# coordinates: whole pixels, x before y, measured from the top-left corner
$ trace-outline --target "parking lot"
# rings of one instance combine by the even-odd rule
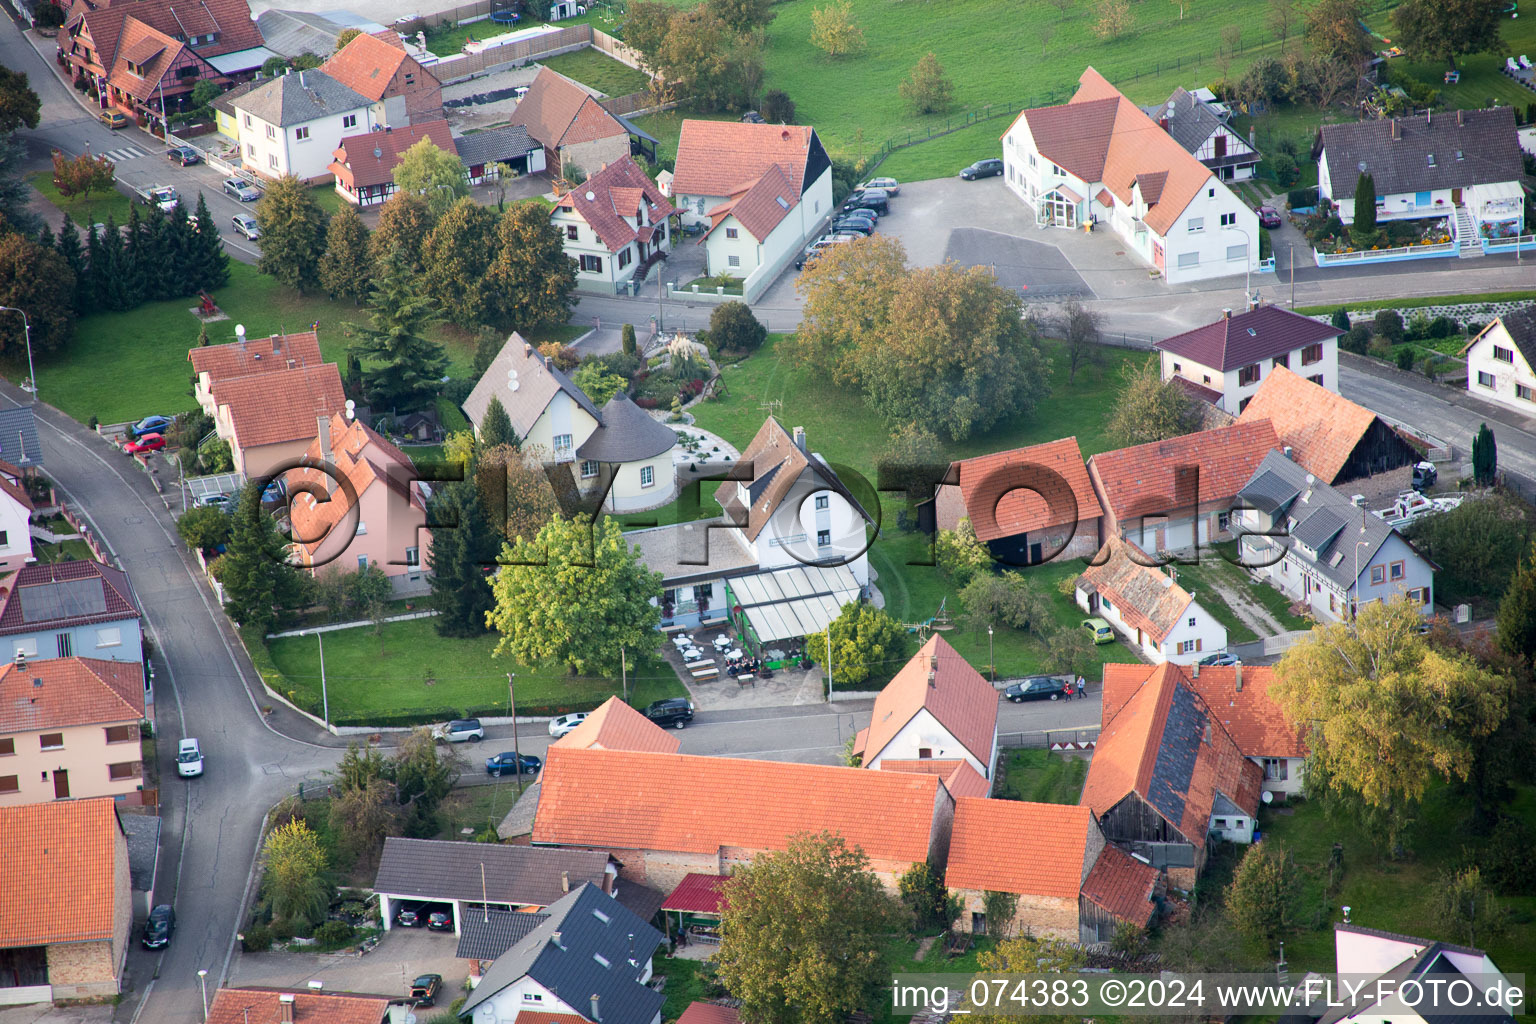
[[[311,981],[320,981],[327,990],[389,995],[407,995],[411,981],[420,974],[437,973],[445,979],[437,1005],[445,1007],[459,994],[468,975],[468,962],[456,959],[457,936],[452,932],[436,932],[421,928],[396,928],[385,934],[373,951],[363,956],[338,954],[286,953],[239,954],[231,968],[231,985],[305,989]]]

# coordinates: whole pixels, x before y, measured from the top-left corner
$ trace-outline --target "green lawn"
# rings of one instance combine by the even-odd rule
[[[967,127],[895,150],[867,173],[893,177],[900,183],[955,176],[964,167],[977,160],[1001,156],[1001,136],[1011,122],[1011,118],[1003,117],[980,121]]]
[[[559,668],[529,668],[492,655],[496,637],[459,639],[439,637],[430,618],[385,624],[377,635],[372,626],[324,633],[326,687],[333,721],[343,724],[393,724],[393,716],[427,722],[465,714],[506,714],[508,699],[506,672],[517,672],[518,714],[559,713],[548,709],[588,709],[620,691],[618,678],[573,678]],[[303,706],[318,707],[321,695],[318,643],[310,636],[273,639],[267,646],[273,667],[283,676],[274,688],[297,694]],[[631,687],[644,681],[647,700],[686,693],[670,668],[660,662],[639,666],[631,662]]]
[[[56,544],[51,544],[41,541],[33,541],[33,553],[39,562],[48,563],[75,560],[89,560],[95,557],[84,540],[76,539],[69,539]]]
[[[312,187],[311,194],[318,204],[328,215],[339,212],[345,201],[337,192],[333,185],[321,185]]]
[[[118,224],[124,224],[128,220],[131,200],[114,188],[102,193],[96,193],[84,199],[78,197],[64,198],[53,184],[53,173],[50,169],[38,171],[28,175],[28,180],[44,198],[72,217],[83,233],[93,224],[104,223],[109,215],[113,216]]]
[[[592,47],[538,61],[552,70],[612,97],[627,95],[647,89],[650,80],[645,74]]]
[[[465,42],[471,39],[482,40],[539,25],[541,22],[527,22],[512,26],[485,20],[458,27],[448,22],[426,31],[427,49],[441,58],[460,53]],[[611,8],[605,3],[589,5],[586,14],[558,22],[556,27],[565,28],[588,23],[600,30],[616,36],[622,21],[612,15]]]
[[[1081,796],[1088,765],[1087,759],[1063,757],[1042,749],[1014,749],[1008,751],[1000,771],[1002,782],[997,797],[1039,803],[1076,804]]]
[[[496,827],[515,803],[519,795],[518,781],[514,776],[505,775],[488,784],[457,787],[445,798],[438,810],[439,832],[432,838],[449,841],[460,841],[470,838],[462,834],[463,828],[471,828],[477,833]],[[476,756],[481,752],[476,748],[470,755],[470,769],[483,772],[483,762],[478,762]],[[538,777],[530,775],[523,778],[524,788]],[[486,749],[486,756],[499,752]]]
[[[1393,299],[1365,300],[1355,301],[1345,304],[1348,311],[1355,312],[1447,305],[1479,305],[1503,302],[1519,302],[1536,300],[1536,290],[1479,294],[1473,293],[1437,296],[1416,296]],[[1336,311],[1338,305],[1296,307],[1296,312],[1305,315],[1326,315]]]
[[[700,976],[701,961],[660,956],[655,960],[654,974],[666,977],[665,1000],[662,1010],[662,1021],[667,1022],[676,1021],[691,1003],[707,998],[704,981]]]
[[[1460,74],[1459,83],[1452,85],[1444,84],[1445,63],[1430,61],[1417,62],[1395,57],[1391,62],[1393,72],[1405,71],[1417,79],[1440,91],[1440,105],[1453,108],[1476,109],[1489,107],[1495,99],[1499,105],[1519,107],[1522,111],[1530,104],[1536,102],[1536,94],[1501,72],[1506,56],[1527,54],[1536,49],[1536,27],[1527,11],[1521,11],[1522,18],[1500,20],[1500,29],[1503,45],[1499,52],[1468,55],[1457,59],[1456,64]],[[1390,12],[1383,12],[1366,19],[1371,28],[1390,39],[1394,34]]]

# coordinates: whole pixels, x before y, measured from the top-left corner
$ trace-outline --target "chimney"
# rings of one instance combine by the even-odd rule
[[[1464,110],[1458,108],[1457,113],[1457,127],[1464,127]]]
[[[561,873],[562,893],[570,893],[570,880],[569,871],[562,871]]]
[[[1232,310],[1229,308],[1224,308],[1222,312],[1223,312],[1223,319],[1230,319],[1232,315]]]
[[[936,671],[930,670],[927,678],[929,688],[936,688]]]
[[[299,72],[299,79],[301,87],[307,88],[304,76],[305,72],[301,69]]]
[[[1288,445],[1284,445],[1282,450],[1284,457],[1290,460],[1294,460],[1294,450],[1292,446]]]
[[[1243,687],[1242,668],[1240,663],[1234,666],[1234,682],[1236,692],[1241,692]]]
[[[1161,117],[1158,121],[1159,126],[1165,131],[1169,130],[1169,117]]]
[[[525,341],[524,347],[525,351],[525,356],[531,356],[533,352],[533,346],[529,343]]]
[[[793,428],[793,437],[795,445],[800,449],[804,450],[806,446],[806,436],[804,426],[797,426]]]
[[[284,1024],[293,1024],[294,1020],[294,1011],[295,995],[288,993],[279,994],[280,1021]]]
[[[1401,136],[1400,125],[1398,119],[1392,117],[1391,122],[1391,139],[1394,141],[1400,140]]]
[[[936,671],[937,667],[937,653],[930,654],[930,669]]]
[[[1255,310],[1260,306],[1260,298],[1256,295],[1250,298],[1249,308],[1251,312]]]
[[[1192,678],[1197,679],[1199,678],[1201,665],[1197,662],[1191,666],[1192,674]]]
[[[15,653],[14,660],[15,666],[18,670],[26,668],[26,655],[24,651],[18,648]]]
[[[560,931],[553,931],[551,938],[552,944],[557,948],[564,950],[565,948],[562,941],[562,935]]]
[[[321,415],[316,417],[317,421],[317,433],[321,456],[327,464],[333,463],[334,459],[330,429],[330,420],[328,416]],[[334,491],[334,478],[327,472],[326,477],[328,495]]]
[[[271,338],[273,354],[278,354],[281,350],[281,345],[283,338],[281,334],[273,334]]]
[[[606,894],[612,895],[614,891],[614,880],[615,876],[612,871],[605,869],[602,878],[602,891]]]
[[[548,356],[544,356],[544,365],[547,370],[553,370],[552,357]]]
[[[590,1016],[591,1020],[600,1024],[601,1020],[599,1006],[600,996],[594,993],[590,998],[590,1004],[591,1012]]]

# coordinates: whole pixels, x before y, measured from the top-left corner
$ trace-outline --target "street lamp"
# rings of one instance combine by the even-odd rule
[[[203,1011],[203,1021],[207,1021],[209,1012],[206,988],[206,978],[209,972],[205,969],[199,969],[197,973],[199,978],[202,995]]]
[[[1251,270],[1254,257],[1253,252],[1246,247],[1250,244],[1250,238],[1246,232],[1234,225],[1228,225],[1224,230],[1238,233],[1245,241],[1245,309],[1252,302],[1251,281]]]
[[[329,730],[328,697],[324,660],[323,643],[323,632],[317,631],[316,635],[319,648],[320,672],[322,687],[323,717],[327,730]]]
[[[995,683],[995,664],[993,640],[994,631],[993,626],[989,624],[988,628],[989,642],[989,668],[991,676],[991,680]]]
[[[15,311],[23,317],[24,325],[24,332],[28,357],[30,390],[33,397],[33,403],[37,402],[37,388],[33,363],[32,349],[30,341],[30,323],[24,311],[16,307],[0,306],[0,311]]]
[[[518,792],[520,798],[523,791],[522,775],[523,769],[518,741],[515,705],[515,672],[508,671],[507,675],[509,687],[509,710],[512,721],[512,733],[515,762],[515,774],[517,781]]]

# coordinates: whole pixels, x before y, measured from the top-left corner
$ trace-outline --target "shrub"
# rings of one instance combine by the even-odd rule
[[[264,925],[257,925],[246,929],[243,933],[242,948],[244,952],[267,952],[273,944],[274,939],[272,931]]]
[[[635,329],[632,324],[626,323],[621,328],[621,350],[623,354],[632,357],[637,356],[637,345]]]
[[[1373,322],[1376,334],[1391,343],[1395,344],[1403,341],[1405,336],[1403,319],[1396,310],[1380,310],[1376,315]]]
[[[322,946],[334,948],[344,946],[350,942],[354,934],[355,930],[353,926],[343,921],[331,920],[324,923],[315,929],[314,937]]]
[[[1342,332],[1348,332],[1351,326],[1349,314],[1346,308],[1341,306],[1332,313],[1331,318],[1331,325]]]
[[[1299,167],[1295,158],[1286,153],[1279,153],[1272,158],[1271,163],[1275,173],[1278,184],[1284,187],[1294,184],[1299,176]]]
[[[1318,199],[1318,192],[1315,186],[1290,190],[1287,195],[1288,204],[1293,208],[1302,208],[1316,206]]]
[[[1415,361],[1415,354],[1411,347],[1404,346],[1398,349],[1395,355],[1396,366],[1401,370],[1411,371]]]
[[[46,2],[38,6],[35,12],[35,27],[47,29],[62,27],[66,19],[65,12],[52,2]]]
[[[636,398],[635,403],[639,408],[649,410],[658,408],[659,403],[655,398],[647,397]]]
[[[1428,336],[1437,339],[1447,338],[1457,333],[1458,326],[1455,321],[1448,317],[1442,315],[1434,318],[1429,327]]]
[[[271,934],[272,941],[280,943],[287,943],[295,936],[295,930],[293,925],[289,920],[279,919],[272,922],[268,929]]]
[[[1405,329],[1405,337],[1410,340],[1422,339],[1429,336],[1431,322],[1427,315],[1422,312],[1416,312],[1408,319]]]
[[[1366,352],[1373,357],[1384,360],[1394,359],[1393,347],[1390,341],[1383,337],[1377,336],[1371,339]]]
[[[771,89],[764,95],[760,111],[765,120],[770,123],[778,123],[793,124],[795,120],[795,105],[791,99],[783,90]]]
[[[1366,353],[1372,337],[1372,333],[1370,327],[1364,323],[1356,323],[1340,340],[1340,345],[1345,351],[1362,355]]]

